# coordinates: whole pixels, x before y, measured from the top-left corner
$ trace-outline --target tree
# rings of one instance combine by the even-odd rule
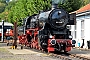
[[[15,4],[15,1],[13,1],[6,3],[5,1],[7,0],[3,1],[5,0],[0,0],[1,3],[2,1],[2,4],[5,4],[3,11],[3,12],[0,13],[0,20],[4,20],[7,21],[8,17],[8,13],[12,10],[10,10],[12,6],[16,5]],[[2,8],[1,9],[2,11]],[[10,22],[10,21],[9,20],[9,22]]]
[[[90,3],[90,0],[83,0],[85,5],[89,3]]]
[[[0,0],[1,3],[6,3],[6,0]]]
[[[6,0],[0,0],[0,13],[4,11],[6,6]]]
[[[4,11],[6,4],[0,2],[0,13]]]
[[[18,25],[21,25],[22,21],[21,23],[21,20],[26,17],[31,15],[36,14],[41,10],[46,10],[50,8],[50,0],[19,0],[14,4],[16,5],[12,6],[8,15],[8,21],[13,23],[17,20],[16,19],[18,20]]]
[[[59,7],[63,7],[65,9],[69,12],[72,12],[77,10],[84,5],[84,1],[80,0],[67,0],[63,3],[65,4],[59,4]]]
[[[19,25],[21,25],[22,21],[21,23],[21,20],[28,16],[32,16],[31,15],[39,13],[40,10],[46,11],[51,9],[51,0],[19,0],[15,1],[13,0],[13,1],[8,3],[8,7],[7,5],[4,12],[8,12],[8,14],[4,14],[3,12],[3,17],[5,15],[6,16],[8,21],[12,23],[14,23],[16,20],[17,18],[18,24]],[[60,2],[59,7],[63,7],[64,8],[69,12],[75,11],[75,10],[79,9],[82,5],[83,4],[82,0],[65,0],[65,2],[66,3],[62,4]],[[61,1],[63,0],[59,0]]]

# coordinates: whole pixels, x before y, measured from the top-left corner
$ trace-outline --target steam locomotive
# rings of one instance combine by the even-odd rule
[[[48,52],[61,51],[67,52],[70,51],[73,46],[73,44],[75,44],[74,42],[72,45],[72,38],[71,33],[68,27],[68,25],[74,25],[75,23],[75,17],[76,19],[75,15],[76,17],[75,13],[71,14],[67,13],[67,11],[65,11],[65,10],[61,8],[57,8],[57,4],[53,4],[52,7],[52,9],[48,11],[42,11],[38,14],[35,14],[31,16],[24,19],[24,26],[23,24],[24,28],[24,34],[20,36],[19,37],[19,43],[26,46],[30,46],[32,48],[40,49],[45,50],[49,51]]]

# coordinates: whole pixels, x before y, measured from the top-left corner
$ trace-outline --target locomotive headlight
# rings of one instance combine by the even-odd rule
[[[73,38],[73,36],[71,35],[69,35],[69,38]]]
[[[55,45],[56,44],[56,40],[54,39],[51,40],[51,45]]]

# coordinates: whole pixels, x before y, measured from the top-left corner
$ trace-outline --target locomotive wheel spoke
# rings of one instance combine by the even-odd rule
[[[40,46],[39,49],[40,50],[41,50]]]
[[[36,48],[37,49],[38,49],[37,45]]]
[[[32,45],[31,43],[31,48],[33,48]]]
[[[42,52],[44,52],[44,49],[42,49]]]

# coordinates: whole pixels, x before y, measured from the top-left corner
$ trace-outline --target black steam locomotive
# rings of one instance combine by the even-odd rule
[[[52,4],[52,9],[49,11],[43,11],[45,12],[41,11],[39,14],[35,14],[31,16],[26,18],[24,21],[24,28],[25,32],[24,30],[24,35],[23,35],[19,38],[20,40],[20,44],[23,44],[27,46],[28,45],[32,48],[40,49],[44,50],[48,50],[48,52],[56,51],[60,51],[64,50],[64,52],[70,51],[72,46],[72,38],[71,33],[68,27],[68,25],[74,25],[75,23],[75,15],[76,17],[75,13],[71,14],[67,13],[67,11],[65,11],[65,10],[61,8],[57,8],[57,4],[54,2],[53,6]]]

